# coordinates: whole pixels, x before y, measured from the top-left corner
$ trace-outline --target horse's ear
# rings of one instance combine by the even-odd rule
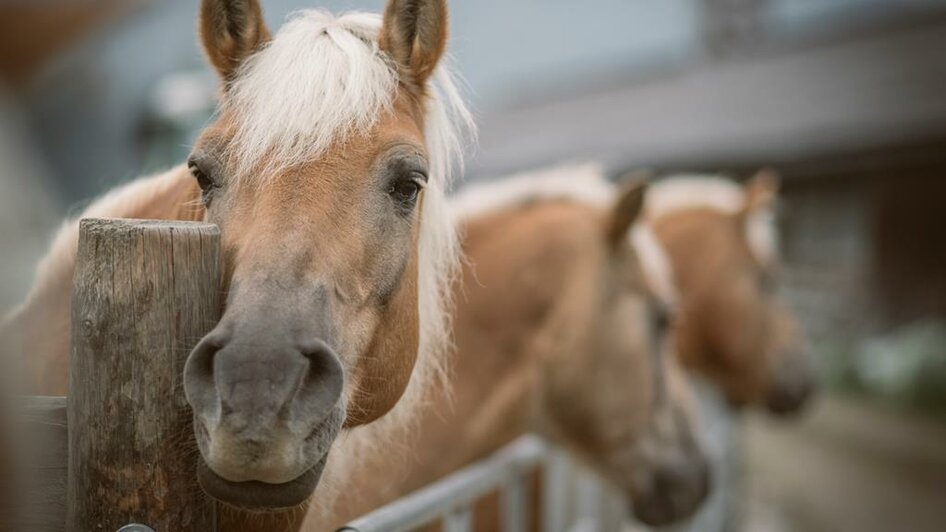
[[[433,73],[445,50],[448,30],[448,20],[446,0],[389,0],[385,10],[380,39],[380,47],[393,58],[397,65],[402,81],[408,82],[408,86],[422,91],[424,84]]]
[[[618,248],[622,242],[626,241],[629,230],[641,215],[644,205],[645,193],[648,185],[647,181],[641,178],[639,174],[632,174],[632,177],[625,178],[619,186],[618,196],[607,221],[606,230],[607,241],[612,248]]]
[[[225,83],[232,80],[244,60],[256,51],[270,39],[270,33],[265,23],[260,5],[258,0],[202,0],[199,18],[199,32],[202,44],[209,61],[216,69]]]
[[[743,208],[744,214],[748,214],[774,208],[779,192],[781,179],[779,175],[775,170],[769,169],[762,169],[747,181],[744,188],[745,192],[745,204]]]

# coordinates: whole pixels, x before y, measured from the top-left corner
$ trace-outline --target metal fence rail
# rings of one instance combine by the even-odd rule
[[[405,532],[438,522],[443,522],[445,532],[464,532],[472,529],[472,504],[479,498],[499,489],[502,497],[502,521],[506,531],[521,532],[527,528],[528,475],[542,465],[549,455],[549,448],[542,440],[533,436],[526,436],[517,440],[488,458],[372,512],[343,527],[339,532]]]
[[[535,435],[522,437],[485,459],[351,522],[338,532],[406,532],[441,522],[444,532],[467,532],[473,529],[473,504],[483,496],[498,491],[500,498],[500,530],[507,532],[524,532],[532,529],[531,479],[529,475],[538,470],[542,471],[541,504],[542,529],[546,532],[609,532],[619,530],[624,513],[610,489],[593,475],[577,466],[566,452],[556,449]]]
[[[501,503],[498,530],[512,532],[538,529],[547,532],[649,532],[653,529],[639,523],[629,516],[625,497],[575,460],[571,455],[536,436],[522,437],[490,456],[439,481],[376,510],[350,523],[338,532],[405,532],[441,522],[444,532],[466,532],[472,529],[472,505],[481,497],[498,491]],[[738,433],[737,422],[725,401],[704,382],[695,381],[702,421],[702,440],[714,471],[712,493],[698,513],[688,521],[672,527],[675,532],[718,532],[734,529],[734,502],[738,497]],[[534,528],[532,496],[539,496],[541,528]],[[530,474],[538,470],[542,471],[540,493],[533,494]]]

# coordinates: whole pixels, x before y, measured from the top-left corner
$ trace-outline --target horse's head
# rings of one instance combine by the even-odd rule
[[[319,10],[298,13],[273,37],[266,28],[257,0],[204,0],[200,11],[200,33],[206,53],[222,79],[221,101],[215,121],[201,134],[188,163],[202,194],[208,219],[221,227],[228,297],[221,321],[192,351],[185,368],[185,392],[194,412],[196,437],[202,460],[198,478],[207,493],[229,504],[250,509],[289,507],[305,502],[317,485],[331,445],[342,427],[367,423],[387,413],[404,393],[418,357],[432,356],[446,335],[441,298],[455,257],[453,228],[443,211],[445,181],[458,141],[449,125],[452,112],[468,118],[445,73],[436,68],[446,45],[447,19],[445,0],[390,0],[383,17],[360,13],[335,18]]]
[[[661,525],[691,516],[705,497],[709,486],[709,466],[696,437],[697,426],[687,381],[675,363],[671,331],[673,293],[667,261],[652,232],[637,221],[642,207],[644,186],[639,184],[623,188],[616,203],[604,216],[597,248],[594,270],[580,294],[568,294],[575,301],[586,301],[584,308],[577,308],[572,319],[587,320],[584,334],[576,345],[569,345],[550,370],[550,396],[556,399],[550,413],[566,434],[565,439],[615,485],[625,491],[637,517],[647,524]]]
[[[814,382],[802,350],[802,340],[793,317],[777,295],[778,258],[775,244],[774,205],[778,192],[778,177],[770,171],[762,171],[743,187],[717,178],[686,178],[670,179],[656,187],[650,210],[652,225],[669,253],[682,299],[682,313],[677,338],[684,364],[701,372],[719,386],[734,405],[764,404],[775,413],[796,412],[813,392]]]

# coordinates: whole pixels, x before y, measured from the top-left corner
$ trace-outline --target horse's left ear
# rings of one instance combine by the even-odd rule
[[[606,228],[606,235],[609,245],[613,248],[618,248],[622,242],[626,241],[629,230],[640,216],[643,210],[645,195],[648,184],[646,180],[636,177],[624,180],[620,186],[617,199],[608,217]]]
[[[745,203],[743,210],[745,214],[749,214],[763,210],[772,209],[775,205],[779,192],[781,179],[778,173],[772,169],[762,169],[747,181],[744,187],[745,193]]]
[[[380,47],[392,57],[397,64],[402,81],[408,82],[408,86],[422,91],[424,84],[433,73],[445,50],[448,30],[448,20],[446,0],[389,0],[384,16],[380,39]]]

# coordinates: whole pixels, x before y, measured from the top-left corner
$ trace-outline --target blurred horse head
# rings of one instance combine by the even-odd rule
[[[639,222],[646,186],[638,181],[622,188],[615,202],[613,189],[593,168],[569,168],[512,179],[501,185],[515,200],[507,209],[489,186],[477,187],[457,199],[460,212],[471,212],[470,204],[484,204],[489,211],[463,217],[464,249],[471,265],[464,277],[464,295],[458,302],[457,336],[461,358],[479,355],[465,351],[484,334],[496,337],[501,346],[516,345],[532,379],[538,429],[570,448],[626,494],[638,518],[650,524],[665,524],[693,514],[708,491],[708,465],[695,436],[696,428],[688,384],[674,360],[669,268],[653,234]]]
[[[676,337],[683,364],[707,377],[720,388],[733,405],[763,404],[772,412],[783,414],[798,411],[813,392],[814,381],[803,352],[803,340],[794,317],[781,300],[777,292],[779,269],[774,212],[779,186],[778,175],[766,170],[760,172],[743,186],[721,178],[704,176],[668,178],[654,185],[648,200],[647,211],[648,221],[668,253],[680,295],[680,317]]]

